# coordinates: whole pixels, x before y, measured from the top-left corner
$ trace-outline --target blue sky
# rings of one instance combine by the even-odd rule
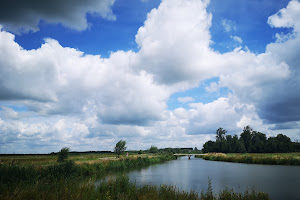
[[[32,32],[28,34],[22,34],[16,35],[16,42],[26,49],[34,49],[39,48],[44,41],[44,38],[52,38],[58,40],[61,45],[78,49],[88,54],[99,55],[105,57],[109,57],[110,52],[121,50],[127,51],[128,50],[138,51],[138,47],[135,41],[135,36],[138,30],[143,24],[147,17],[147,13],[159,6],[160,0],[147,0],[149,1],[133,0],[128,2],[120,0],[115,2],[112,10],[118,19],[112,21],[87,13],[86,17],[91,27],[83,31],[78,31],[67,28],[60,24],[51,24],[47,21],[41,20],[38,25],[40,30],[36,32]],[[232,0],[226,1],[216,0],[212,0],[207,8],[208,12],[213,13],[212,25],[210,29],[214,43],[210,46],[215,50],[224,53],[232,50],[240,45],[239,43],[234,41],[229,37],[233,34],[243,38],[243,45],[258,53],[264,52],[267,44],[274,41],[274,35],[279,31],[287,33],[289,29],[283,28],[282,30],[274,29],[267,24],[268,17],[287,5],[289,0],[281,0],[274,3],[271,1],[262,1],[256,0],[248,2],[244,0],[240,1]],[[223,23],[224,19],[231,26],[230,31],[226,32]]]
[[[43,42],[43,39],[49,37],[58,40],[61,45],[78,49],[86,53],[87,54],[100,55],[104,57],[109,57],[111,51],[125,50],[123,51],[132,50],[137,51],[138,49],[135,38],[138,28],[142,26],[147,17],[147,13],[151,11],[154,8],[158,7],[160,1],[154,0],[143,2],[140,0],[125,1],[121,0],[114,3],[112,11],[118,20],[109,20],[87,13],[86,17],[91,27],[83,31],[78,31],[67,28],[59,24],[50,24],[43,20],[39,24],[40,31],[28,34],[17,35],[16,40],[23,48],[30,49],[35,49],[40,47]]]
[[[127,140],[129,149],[146,149],[153,145],[160,147],[169,147],[196,146],[201,149],[203,143],[213,138],[216,128],[223,127],[231,134],[239,134],[245,125],[251,125],[254,129],[265,133],[270,137],[282,132],[294,140],[300,140],[299,68],[299,59],[297,55],[299,48],[299,1],[245,0],[209,0],[134,0],[130,1],[118,0],[61,1],[57,2],[48,1],[44,4],[29,0],[18,4],[6,3],[0,9],[0,23],[2,27],[0,38],[0,126],[1,142],[0,153],[44,153],[56,151],[65,146],[69,146],[73,150],[112,150],[115,143],[121,139]]]

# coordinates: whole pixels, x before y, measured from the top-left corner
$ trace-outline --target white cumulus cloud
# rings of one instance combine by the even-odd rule
[[[60,45],[58,40],[46,39],[40,48],[29,50],[23,49],[14,39],[14,34],[1,30],[0,35],[0,119],[0,152],[10,152],[14,149],[19,152],[43,152],[56,151],[63,146],[69,146],[73,150],[112,150],[113,145],[120,139],[128,140],[128,149],[139,148],[148,148],[153,144],[159,147],[178,146],[189,144],[201,148],[200,144],[214,137],[215,130],[221,126],[231,133],[239,133],[244,125],[253,125],[255,129],[272,134],[276,127],[293,124],[293,138],[299,137],[295,130],[300,120],[300,74],[299,70],[300,62],[298,53],[300,49],[298,1],[291,1],[288,6],[269,18],[268,22],[274,27],[293,27],[293,36],[281,41],[278,40],[268,45],[265,53],[259,54],[239,49],[223,54],[215,52],[210,46],[211,42],[210,28],[213,16],[205,11],[209,1],[195,0],[163,0],[158,8],[153,9],[148,15],[144,24],[137,32],[136,41],[140,48],[138,52],[128,51],[112,52],[109,58],[103,58],[99,55],[87,55],[78,50]],[[191,98],[178,98],[182,102],[192,102],[189,109],[179,108],[167,111],[167,102],[171,95],[197,86],[203,81],[218,77],[218,83],[214,82],[204,89],[209,92],[215,92],[224,87],[228,88],[230,94],[207,103],[199,102]],[[8,105],[18,105],[27,109],[22,113]],[[86,26],[79,23],[75,26],[80,29]],[[106,1],[109,9],[114,1]],[[58,21],[69,26],[68,22]],[[34,23],[30,29],[36,28]]]

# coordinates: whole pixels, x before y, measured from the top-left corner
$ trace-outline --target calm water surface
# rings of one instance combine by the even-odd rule
[[[150,166],[150,167],[140,170],[133,171],[128,174],[131,182],[134,182],[138,185],[142,185],[149,184],[158,186],[164,184],[173,185],[182,190],[188,191],[193,190],[199,192],[207,190],[208,184],[208,178],[211,179],[212,187],[215,193],[227,187],[236,191],[242,192],[247,189],[255,188],[255,190],[269,193],[271,199],[300,199],[300,166],[282,166],[247,164],[207,161],[200,158],[193,158],[189,161],[187,157],[182,157],[177,160],[168,162],[164,164]]]

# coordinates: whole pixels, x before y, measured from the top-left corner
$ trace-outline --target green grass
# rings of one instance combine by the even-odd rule
[[[51,154],[46,154],[44,155],[29,155],[7,156],[0,156],[0,164],[8,164],[29,165],[42,166],[46,166],[57,163],[57,155]],[[70,153],[69,156],[68,160],[72,160],[73,161],[77,164],[89,163],[90,164],[97,163],[106,162],[110,160],[116,160],[117,155],[113,153]],[[143,157],[153,157],[153,155],[151,154],[142,154],[140,155],[136,153],[131,153],[130,151],[128,159],[129,158]],[[120,158],[123,159],[127,158],[125,153],[124,153],[120,155]],[[159,155],[154,155],[155,158]]]
[[[46,154],[47,155],[33,155],[5,156],[0,156],[0,163],[7,164],[12,163],[17,164],[21,164],[26,165],[24,164],[31,165],[42,165],[40,166],[56,163],[57,159],[57,155],[49,154],[50,155]],[[68,160],[71,160],[80,163],[92,161],[101,161],[98,159],[104,158],[108,158],[115,157],[117,156],[113,154],[103,153],[89,153],[83,154],[77,153],[79,154],[70,153],[69,156]]]
[[[116,160],[112,160],[105,162],[91,163],[93,164],[86,163],[76,164],[73,160],[69,160],[65,162],[61,163],[57,163],[49,164],[45,166],[30,164],[26,163],[26,164],[11,162],[5,163],[0,165],[0,184],[11,184],[16,183],[21,181],[28,182],[34,182],[44,180],[56,180],[61,178],[78,177],[84,177],[93,176],[100,177],[105,175],[108,173],[136,169],[151,165],[161,163],[170,160],[174,159],[174,156],[169,154],[152,157],[123,158]]]
[[[260,154],[254,153],[247,153],[243,154],[239,153],[231,153],[227,154],[217,153],[209,153],[209,154],[201,156],[196,156],[202,158],[206,160],[218,161],[233,162],[239,163],[256,164],[280,165],[300,165],[300,153],[264,153]]]
[[[246,191],[243,193],[236,193],[232,190],[227,189],[223,190],[216,194],[212,193],[210,184],[207,191],[203,191],[199,193],[192,191],[187,192],[179,190],[174,186],[161,185],[160,187],[147,185],[138,188],[135,184],[129,182],[129,178],[123,175],[118,177],[114,180],[111,180],[104,182],[98,186],[94,185],[95,180],[91,179],[85,179],[78,183],[78,180],[70,180],[60,179],[52,183],[44,182],[39,182],[32,184],[24,184],[20,183],[15,187],[0,188],[0,198],[4,200],[12,199],[16,200],[27,199],[37,200],[42,199],[75,199],[73,200],[81,199],[86,200],[84,199],[123,200],[128,199],[151,200],[155,200],[159,199],[164,200],[176,199],[181,200],[194,200],[203,199],[207,200],[220,199],[262,199],[260,200],[269,199],[268,195],[264,193],[252,191]]]

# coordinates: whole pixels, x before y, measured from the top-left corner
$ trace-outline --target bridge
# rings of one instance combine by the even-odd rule
[[[177,156],[188,156],[188,159],[191,159],[191,156],[200,155],[208,155],[206,154],[174,154],[174,155],[176,158],[177,160]]]

